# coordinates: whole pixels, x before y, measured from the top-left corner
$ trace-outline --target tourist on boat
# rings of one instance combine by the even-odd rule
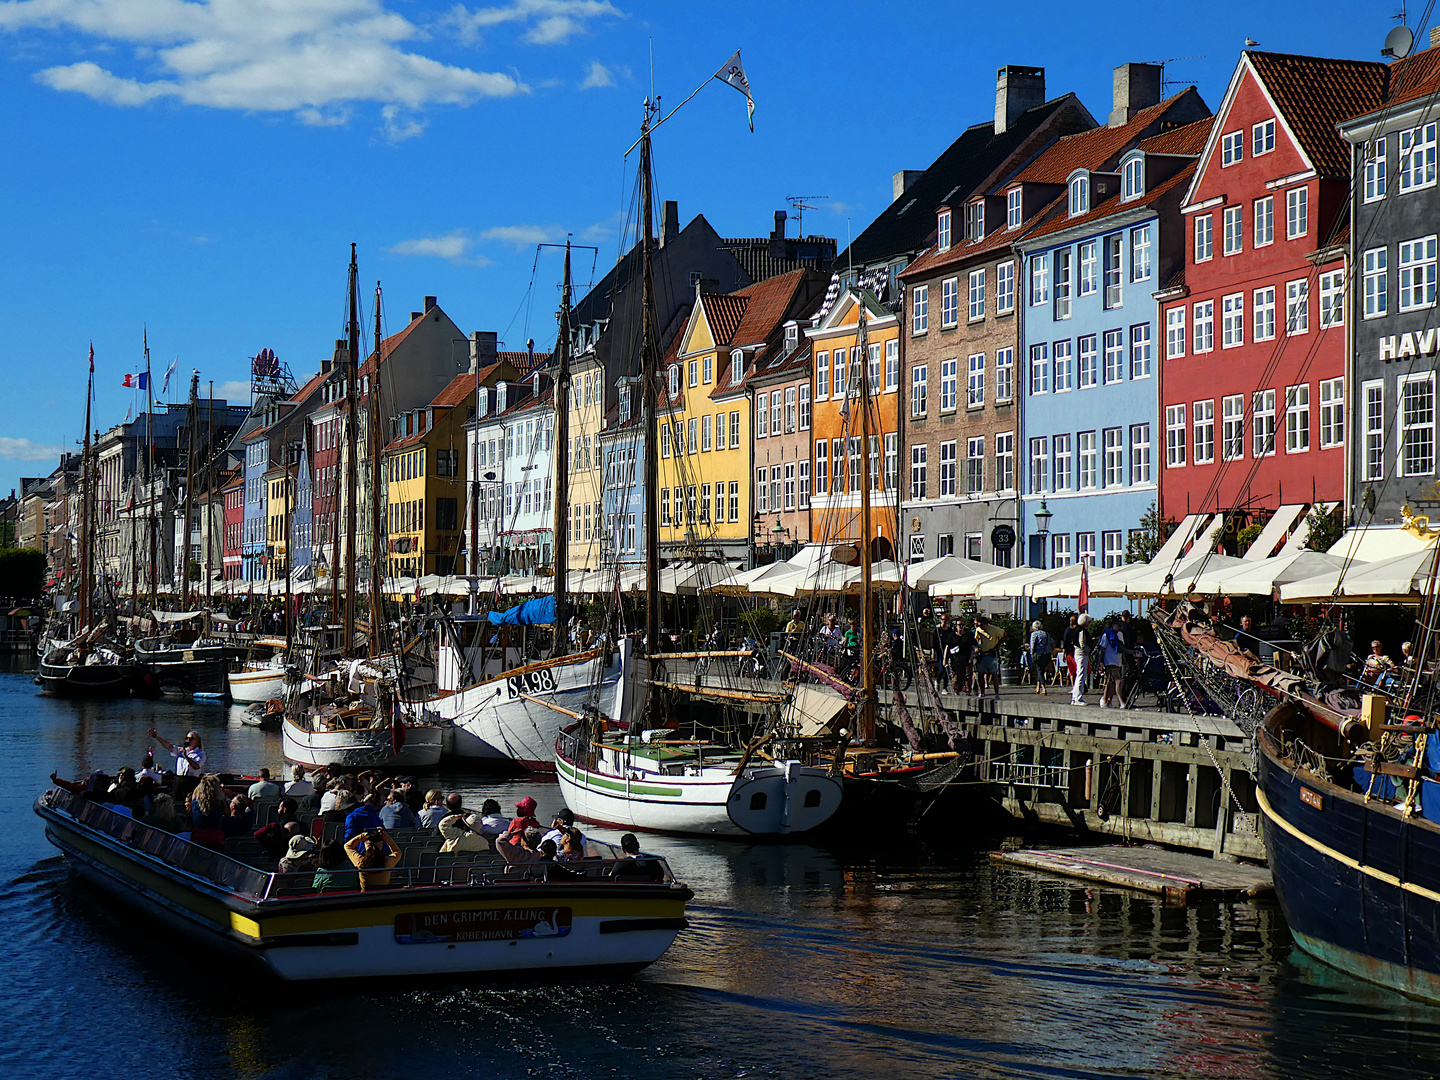
[[[396,788],[390,788],[384,805],[380,811],[380,817],[383,825],[388,829],[414,829],[419,827],[418,817],[406,802],[404,792]]]
[[[321,798],[318,808],[319,813],[324,814],[330,813],[336,809],[342,793],[347,793],[351,790],[348,778],[338,777],[329,782]]]
[[[1043,695],[1047,692],[1046,685],[1052,675],[1054,647],[1053,641],[1040,620],[1034,620],[1031,625],[1031,632],[1028,645],[1032,669],[1036,685],[1035,693]]]
[[[225,836],[253,836],[255,825],[255,808],[253,803],[246,795],[238,795],[229,801],[228,811],[222,827]]]
[[[283,874],[312,873],[320,866],[316,842],[310,837],[303,835],[297,835],[290,838],[283,858],[278,861],[277,870]],[[292,881],[292,885],[301,883]]]
[[[104,802],[107,797],[111,783],[110,777],[101,770],[96,770],[84,781],[69,781],[59,778],[55,771],[50,774],[51,783],[58,787],[91,801]]]
[[[313,795],[316,790],[311,780],[307,779],[306,771],[304,765],[296,764],[292,770],[292,780],[285,786],[284,793],[294,798],[301,798]],[[262,777],[265,771],[262,769]]]
[[[567,807],[562,807],[555,814],[552,820],[552,827],[542,835],[542,842],[549,839],[555,843],[558,852],[564,832],[574,827],[574,813]]]
[[[508,842],[515,843],[517,835],[528,828],[535,828],[539,831],[539,823],[534,816],[538,805],[533,798],[526,796],[515,804],[517,815],[509,824],[505,837]]]
[[[497,849],[507,863],[513,864],[534,862],[539,860],[540,856],[538,849],[541,842],[541,832],[538,827],[531,827],[518,833],[514,842],[497,844]]]
[[[225,834],[224,827],[227,806],[218,776],[208,774],[202,776],[189,797],[188,813],[190,826],[189,840],[193,843],[223,852]]]
[[[441,848],[442,853],[473,851],[491,851],[490,841],[471,828],[465,814],[452,814],[443,819],[439,824],[438,831],[444,842]]]
[[[169,793],[161,792],[154,797],[150,811],[142,819],[142,824],[168,832],[174,833],[181,830],[181,821],[178,815],[173,797]]]
[[[556,860],[558,853],[557,846],[553,840],[542,840],[539,845],[538,849],[539,861],[548,862],[552,862]]]
[[[163,745],[170,752],[176,756],[174,771],[178,777],[198,776],[203,772],[205,763],[205,753],[200,735],[194,729],[187,733],[182,743],[178,746],[159,734],[155,729],[148,729],[147,734]]]
[[[318,866],[313,879],[313,887],[317,891],[346,891],[355,888],[355,873],[344,869],[348,864],[347,853],[339,841],[330,841],[319,848]]]
[[[147,749],[143,758],[141,768],[137,774],[139,779],[149,778],[158,784],[163,780],[162,773],[156,768],[153,749]]]
[[[629,860],[633,860],[640,857],[640,851],[638,839],[633,833],[627,833],[622,835],[620,842],[622,854],[622,859]]]
[[[381,801],[379,796],[373,793],[366,796],[345,818],[344,838],[347,842],[359,834],[381,827],[383,823],[380,814]]]
[[[1089,654],[1093,644],[1089,627],[1092,618],[1085,612],[1076,617],[1076,634],[1072,653],[1074,676],[1072,688],[1072,705],[1085,706],[1084,694],[1089,671]]]
[[[359,870],[360,889],[364,891],[388,887],[391,882],[391,869],[402,859],[399,847],[382,827],[376,827],[354,835],[345,842],[344,849],[351,863]]]
[[[975,658],[974,667],[977,685],[975,692],[983,698],[987,679],[989,680],[996,698],[998,698],[1000,672],[999,659],[999,647],[1005,636],[1004,629],[992,624],[987,615],[981,614],[976,617],[974,628],[975,642]]]
[[[569,862],[580,861],[586,858],[585,851],[585,842],[580,830],[572,827],[564,830],[561,835],[560,848],[557,859],[563,862]]]
[[[429,830],[438,828],[439,822],[450,813],[444,805],[444,792],[439,789],[431,789],[425,793],[425,799],[424,806],[417,816],[418,827]]]
[[[256,800],[277,798],[281,793],[279,785],[272,780],[268,768],[262,766],[259,770],[259,779],[251,785],[247,793],[250,799]]]
[[[511,821],[503,817],[499,803],[493,799],[486,799],[482,805],[478,824],[472,821],[472,827],[488,838],[495,839],[505,834]]]

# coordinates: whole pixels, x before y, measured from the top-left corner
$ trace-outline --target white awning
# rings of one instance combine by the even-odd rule
[[[1254,561],[1242,559],[1240,566],[1205,568],[1193,583],[1193,591],[1204,594],[1225,595],[1271,595],[1277,586],[1312,577],[1341,567],[1345,560],[1323,553],[1303,549],[1298,551],[1268,559]]]
[[[1352,564],[1282,586],[1280,590],[1282,603],[1337,600],[1353,603],[1368,601],[1396,603],[1417,602],[1428,588],[1436,552],[1433,546],[1424,549],[1366,564]]]
[[[1261,533],[1242,557],[1249,562],[1267,559],[1286,534],[1292,532],[1296,521],[1300,519],[1306,509],[1306,504],[1287,504],[1281,506],[1264,526]]]
[[[1152,560],[1150,572],[1126,580],[1126,595],[1133,598],[1141,597],[1186,595],[1194,590],[1194,581],[1204,572],[1243,565],[1240,559],[1211,552],[1206,548],[1205,553],[1168,565],[1157,565]],[[1222,520],[1222,516],[1217,515],[1217,520]]]
[[[1285,555],[1300,550],[1305,549],[1309,538],[1308,513],[1296,524],[1289,537],[1281,548],[1278,554]],[[1338,504],[1332,501],[1319,503],[1311,507],[1311,512],[1317,509],[1324,514],[1330,513]]]
[[[1203,523],[1209,520],[1210,515],[1202,514],[1190,514],[1183,519],[1150,561],[1150,565],[1157,566],[1174,562],[1186,552],[1188,546],[1197,535]]]
[[[1433,537],[1428,540],[1422,539],[1398,526],[1371,526],[1348,530],[1337,543],[1328,549],[1328,553],[1343,558],[1368,562],[1376,562],[1426,550],[1433,542]]]

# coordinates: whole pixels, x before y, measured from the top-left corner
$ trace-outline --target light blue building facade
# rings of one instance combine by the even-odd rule
[[[1193,164],[1193,155],[1147,152],[1144,143],[1121,156],[1113,173],[1078,169],[1070,175],[1064,209],[1019,241],[1025,287],[1020,354],[1023,360],[1020,450],[1024,464],[1022,499],[1026,565],[1055,568],[1086,560],[1096,567],[1122,566],[1130,537],[1156,498],[1164,434],[1159,408],[1160,351],[1164,333],[1155,294],[1183,269],[1185,233],[1179,208]],[[1036,513],[1050,512],[1048,535],[1038,531]]]
[[[606,525],[606,543],[602,558],[605,565],[639,566],[644,564],[644,458],[645,436],[643,417],[629,414],[628,406],[622,411],[627,414],[624,420],[617,419],[601,433],[600,440],[605,463],[602,499]],[[629,387],[622,387],[622,404],[629,392]]]
[[[269,454],[269,440],[265,428],[260,428],[243,441],[244,494],[242,536],[242,575],[244,580],[253,581],[265,580],[266,575],[265,560],[267,553],[267,486],[263,478],[270,467]]]

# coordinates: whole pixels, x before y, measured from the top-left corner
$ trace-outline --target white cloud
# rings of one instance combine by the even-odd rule
[[[581,90],[611,87],[615,85],[614,77],[608,68],[599,61],[595,60],[591,62],[586,75],[580,86]]]
[[[510,244],[519,251],[539,243],[557,241],[563,239],[565,230],[554,227],[548,227],[532,225],[494,226],[481,232],[479,236],[481,240],[491,240]]]
[[[616,240],[623,218],[623,213],[618,210],[609,217],[602,221],[594,223],[586,227],[579,235],[580,240],[592,243]]]
[[[216,386],[215,395],[217,399],[223,399],[232,404],[248,403],[250,399],[250,383],[246,381],[233,380],[223,382]]]
[[[414,110],[433,104],[465,105],[480,99],[526,94],[530,89],[515,76],[444,64],[402,46],[426,36],[414,23],[384,8],[384,0],[6,0],[0,3],[0,31],[67,30],[89,36],[96,51],[119,42],[128,45],[136,60],[134,72],[111,71],[89,60],[42,70],[35,78],[53,89],[80,93],[109,104],[135,106],[162,99],[215,108],[294,112],[304,124],[333,125],[346,121],[346,103],[368,101]],[[405,139],[419,133],[414,121],[386,122],[387,134]],[[563,4],[566,0],[519,0],[516,6]],[[601,0],[568,0],[575,3],[609,5]]]
[[[442,235],[401,241],[386,249],[386,253],[391,255],[442,258],[456,264],[483,267],[491,265],[493,261],[482,255],[472,253],[475,240],[461,228]]]
[[[303,123],[309,126],[325,127],[345,126],[350,118],[350,110],[346,109],[333,110],[328,112],[312,108],[306,108],[298,111],[295,116]]]
[[[0,460],[31,462],[44,461],[58,459],[64,451],[63,446],[40,444],[26,438],[20,438],[0,436]]]
[[[463,43],[472,45],[480,43],[482,30],[509,23],[530,24],[524,35],[525,40],[533,44],[563,44],[571,37],[584,32],[588,22],[605,17],[624,17],[624,13],[605,0],[514,0],[501,6],[471,10],[457,3],[440,21],[440,25],[452,29]]]
[[[426,124],[413,118],[401,116],[399,106],[387,105],[382,108],[382,132],[386,140],[392,144],[407,140],[423,134]]]

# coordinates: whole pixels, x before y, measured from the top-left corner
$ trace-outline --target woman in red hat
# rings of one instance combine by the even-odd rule
[[[539,828],[539,824],[534,815],[538,805],[533,798],[526,796],[515,804],[516,816],[511,822],[506,833],[501,839],[507,843],[518,844],[520,835],[524,833],[525,829],[530,827]]]

